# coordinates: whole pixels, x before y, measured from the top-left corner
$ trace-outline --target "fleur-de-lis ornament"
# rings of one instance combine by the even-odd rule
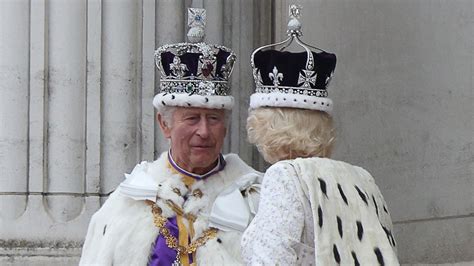
[[[278,70],[275,65],[271,73],[269,73],[269,78],[273,81],[273,85],[276,86],[280,85],[280,81],[282,81],[284,76],[283,75],[281,72],[280,74]]]

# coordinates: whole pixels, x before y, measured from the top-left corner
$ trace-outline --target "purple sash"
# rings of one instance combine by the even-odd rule
[[[150,257],[148,264],[150,266],[169,266],[175,261],[177,253],[174,249],[169,248],[166,244],[165,239],[160,233],[157,238]],[[179,231],[178,229],[176,216],[168,219],[167,223],[165,224],[166,228],[170,231],[171,235],[178,239],[179,235]]]
[[[172,265],[176,258],[177,251],[168,247],[165,239],[160,233],[156,240],[149,259],[148,266],[167,266]],[[171,156],[171,149],[168,153],[168,159],[172,167],[180,173],[184,175],[190,176],[198,180],[204,179],[222,170],[225,166],[226,162],[221,154],[219,155],[217,167],[208,173],[200,176],[187,172],[183,169],[178,166],[174,161]],[[176,217],[171,217],[173,218],[169,218],[165,226],[170,231],[171,235],[179,239],[179,229],[177,225],[177,221]],[[192,254],[189,254],[189,262],[193,264]]]

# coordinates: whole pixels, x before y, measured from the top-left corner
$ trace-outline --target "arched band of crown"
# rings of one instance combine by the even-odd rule
[[[290,19],[288,23],[288,31],[287,29],[288,38],[280,42],[273,44],[266,45],[259,48],[254,51],[251,56],[251,64],[252,68],[255,68],[254,59],[255,54],[258,52],[271,47],[276,47],[281,45],[285,45],[279,49],[281,51],[288,47],[294,40],[307,52],[306,70],[313,70],[314,66],[314,58],[310,48],[317,49],[315,50],[323,51],[322,49],[309,45],[303,42],[300,38],[302,35],[301,26],[302,28],[301,22],[298,20],[301,16],[301,6],[293,4],[289,5],[289,13]]]

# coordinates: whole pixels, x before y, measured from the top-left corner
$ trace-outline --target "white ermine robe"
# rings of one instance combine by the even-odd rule
[[[293,160],[281,161],[270,167],[265,174],[262,185],[258,212],[245,232],[242,241],[243,259],[250,265],[393,265],[398,265],[391,219],[385,202],[371,175],[362,168],[342,162],[324,158],[300,158]]]
[[[153,217],[150,206],[146,204],[145,200],[155,201],[163,211],[162,215],[167,218],[177,215],[173,211],[164,201],[169,199],[179,206],[187,213],[191,213],[197,216],[194,225],[195,235],[193,240],[199,237],[203,231],[209,228],[209,217],[214,201],[220,192],[231,185],[238,178],[250,173],[258,173],[246,164],[235,154],[224,155],[226,163],[224,169],[210,176],[203,180],[195,181],[188,190],[178,174],[172,172],[168,165],[167,153],[165,152],[155,162],[143,162],[137,165],[127,178],[110,196],[101,209],[94,214],[89,226],[81,257],[80,265],[147,265],[150,254],[160,230],[153,224]],[[209,240],[196,251],[196,261],[198,265],[231,265],[242,264],[239,245],[242,233],[237,231],[230,231],[226,232],[219,230],[217,237]],[[195,196],[192,192],[198,189],[203,193],[201,197]],[[176,189],[180,190],[181,196],[176,193]],[[230,210],[234,206],[228,206]]]

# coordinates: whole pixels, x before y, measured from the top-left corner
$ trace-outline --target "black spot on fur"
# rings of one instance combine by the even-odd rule
[[[341,238],[343,237],[343,232],[342,221],[340,217],[338,215],[337,218],[338,231]]]
[[[374,250],[374,252],[377,257],[377,259],[380,265],[383,266],[384,266],[384,261],[383,256],[379,248],[377,246]]]
[[[171,99],[174,100],[175,98],[175,96],[173,95],[171,95]]]
[[[209,102],[209,100],[206,96],[205,98],[205,102]]]
[[[323,224],[323,215],[322,210],[320,206],[318,206],[318,219],[319,227],[322,228]]]
[[[368,204],[368,202],[365,194],[356,186],[355,187],[358,193],[361,198],[365,203],[367,206]]]
[[[348,202],[346,197],[344,193],[340,184],[337,185],[337,186],[343,200],[346,204],[347,206],[348,204]]]
[[[335,261],[339,264],[340,262],[340,256],[336,245],[334,243],[333,248],[333,253]]]
[[[222,240],[219,238],[217,238],[217,242],[220,243],[222,243]]]
[[[224,106],[226,105],[222,104],[222,108],[224,108]]]
[[[103,235],[105,235],[107,226],[106,224],[103,229]]]
[[[372,198],[376,211],[377,217],[379,217],[378,206],[375,199],[373,195],[372,194]]]
[[[164,101],[163,100],[162,103],[165,107],[166,105]]]
[[[351,253],[354,260],[354,265],[356,266],[360,266],[360,263],[359,263],[355,252],[353,250]]]
[[[361,241],[363,237],[363,227],[361,222],[359,221],[355,222],[357,223],[357,231],[358,239]]]
[[[325,181],[319,178],[318,179],[320,184],[320,188],[323,193],[326,197],[327,198],[328,198],[327,194],[326,183]]]
[[[383,229],[386,234],[387,238],[389,242],[392,246],[395,246],[395,242],[392,234],[391,231],[382,225],[381,225]]]
[[[385,205],[383,205],[383,209],[388,215],[388,211]]]
[[[192,105],[189,103],[187,103],[188,107],[190,107]]]

